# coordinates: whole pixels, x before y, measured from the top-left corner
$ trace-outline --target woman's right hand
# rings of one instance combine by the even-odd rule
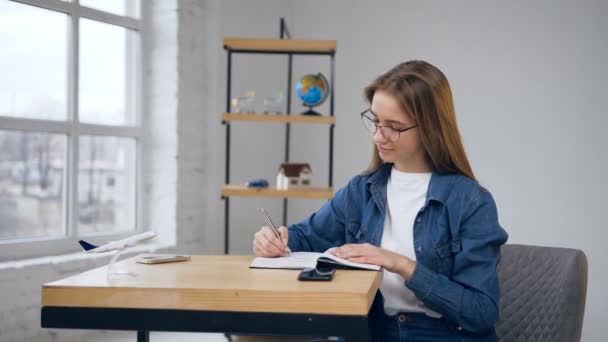
[[[263,226],[259,231],[255,233],[253,243],[253,251],[256,257],[278,257],[290,251],[287,246],[288,238],[288,227],[282,226],[278,229],[281,239],[278,239],[269,226]]]

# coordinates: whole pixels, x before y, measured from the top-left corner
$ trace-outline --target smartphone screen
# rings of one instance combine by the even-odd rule
[[[301,271],[298,277],[298,280],[305,281],[329,281],[333,279],[335,273],[335,269],[331,268],[324,268],[322,269],[316,268],[314,269],[305,269]]]
[[[185,261],[190,259],[190,257],[185,255],[174,255],[158,254],[153,255],[145,255],[139,256],[136,260],[136,262],[146,264],[150,264],[165,263],[170,262]]]

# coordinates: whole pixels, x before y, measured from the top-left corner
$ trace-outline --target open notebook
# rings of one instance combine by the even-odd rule
[[[273,258],[256,257],[250,265],[250,268],[262,268],[285,269],[297,269],[314,268],[318,265],[340,269],[381,270],[380,266],[368,264],[357,263],[346,260],[329,253],[331,249],[323,253],[309,252],[292,252],[289,256],[285,256]]]

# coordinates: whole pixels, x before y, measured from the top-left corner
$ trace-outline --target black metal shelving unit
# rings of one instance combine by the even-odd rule
[[[290,116],[291,106],[293,59],[295,55],[315,55],[328,56],[330,60],[330,75],[329,114],[330,120],[322,116],[317,119],[312,118],[305,123],[329,124],[329,173],[328,182],[329,188],[318,191],[300,191],[296,193],[282,193],[278,191],[257,191],[253,193],[248,193],[247,189],[239,189],[232,191],[226,188],[222,189],[222,197],[225,202],[224,210],[225,224],[225,235],[224,250],[225,254],[229,254],[229,230],[230,196],[283,197],[283,224],[287,223],[287,209],[288,197],[315,198],[331,198],[333,194],[333,152],[335,117],[334,112],[335,64],[336,40],[303,40],[291,39],[285,20],[281,17],[279,39],[225,38],[224,47],[227,53],[227,61],[226,112],[223,116],[222,122],[225,126],[226,134],[225,186],[230,185],[231,123],[232,122],[230,113],[232,76],[232,54],[273,54],[286,55],[288,59],[286,113],[281,115],[288,116],[278,118],[286,124],[285,139],[286,144],[284,162],[289,162],[290,154],[290,127],[292,123],[303,123]],[[237,118],[233,121],[248,121],[257,122],[262,121],[251,116],[252,120]],[[279,121],[269,116],[268,122],[275,122]]]

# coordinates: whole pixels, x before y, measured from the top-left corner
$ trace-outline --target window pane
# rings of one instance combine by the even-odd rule
[[[135,177],[135,140],[130,138],[123,138],[99,136],[82,136],[80,140],[79,153],[79,196],[78,200],[79,210],[79,234],[102,232],[113,232],[135,230],[135,188],[136,184]]]
[[[65,217],[65,193],[64,188],[66,152],[66,139],[65,135],[0,130],[0,240],[33,237],[48,237],[65,235],[66,230]]]
[[[2,0],[0,4],[0,115],[4,116],[58,120],[65,120],[67,116],[67,55],[68,17],[64,14],[10,1]]]
[[[81,5],[120,15],[125,15],[133,17],[139,17],[139,0],[80,0]]]
[[[89,123],[119,125],[134,125],[135,110],[134,101],[134,64],[135,34],[124,28],[82,18],[80,28],[80,88],[79,113],[80,121]]]

